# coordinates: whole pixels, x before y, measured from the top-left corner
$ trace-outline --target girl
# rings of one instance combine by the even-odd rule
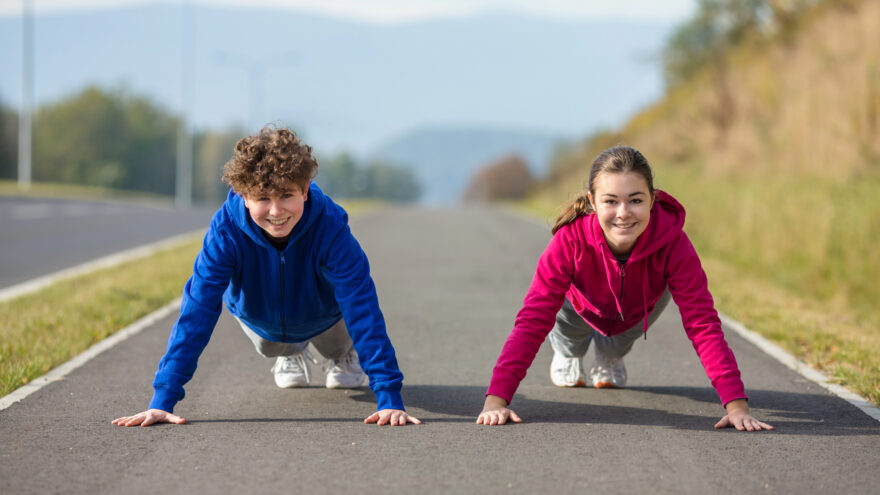
[[[597,388],[623,387],[626,382],[626,371],[622,359],[653,323],[672,298],[679,307],[685,330],[727,412],[714,427],[753,431],[773,428],[751,416],[735,357],[727,345],[697,253],[683,230],[685,210],[672,196],[653,188],[653,173],[645,157],[632,147],[620,146],[603,151],[591,165],[588,191],[559,216],[553,230],[554,237],[540,258],[534,279],[496,364],[478,424],[495,425],[522,421],[518,415],[507,407],[548,332],[554,355],[551,365],[551,380],[556,386],[571,387],[591,385]],[[592,340],[596,346],[596,361],[587,378],[581,362]]]

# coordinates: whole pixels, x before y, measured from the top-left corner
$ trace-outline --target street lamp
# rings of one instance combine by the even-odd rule
[[[33,52],[34,28],[32,0],[22,0],[22,62],[21,85],[21,97],[19,114],[18,153],[18,172],[17,176],[19,189],[26,192],[31,188],[32,165],[32,108],[34,75]]]
[[[241,54],[233,54],[225,52],[218,52],[215,57],[218,64],[236,66],[245,70],[248,80],[248,115],[247,124],[257,130],[263,126],[258,117],[262,111],[263,83],[263,78],[270,68],[285,65],[291,65],[297,60],[294,52],[287,52],[283,54],[261,59],[257,59]]]

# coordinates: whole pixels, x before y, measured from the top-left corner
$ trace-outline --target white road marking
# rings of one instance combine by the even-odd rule
[[[116,266],[125,262],[148,256],[160,250],[167,249],[183,244],[204,235],[205,229],[199,229],[188,233],[171,237],[154,243],[123,251],[50,274],[2,289],[0,289],[0,302],[10,300],[36,291],[51,285],[59,281],[100,269]]]
[[[114,333],[65,363],[55,368],[44,375],[17,389],[4,397],[0,398],[0,412],[53,382],[63,380],[66,376],[98,355],[169,315],[178,310],[182,299],[178,298],[165,306],[149,314],[132,324]]]

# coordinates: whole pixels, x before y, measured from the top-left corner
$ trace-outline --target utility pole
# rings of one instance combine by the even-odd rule
[[[26,192],[31,188],[32,166],[32,110],[34,75],[33,53],[34,35],[33,5],[31,0],[22,0],[22,60],[21,83],[21,97],[18,121],[19,125],[18,142],[18,172],[17,176],[19,189]]]
[[[246,126],[247,134],[258,132],[266,122],[260,122],[263,109],[263,103],[264,77],[269,68],[285,65],[291,65],[296,62],[296,54],[292,52],[286,52],[280,55],[262,59],[257,59],[245,55],[222,52],[217,54],[216,59],[218,63],[243,68],[246,74],[248,83],[248,115]]]
[[[195,15],[192,1],[187,1],[182,4],[181,25],[181,102],[177,136],[176,170],[175,179],[175,203],[177,207],[183,209],[191,206],[192,200],[193,152],[193,141],[191,119],[194,95],[193,86],[193,67],[195,62],[194,43]]]

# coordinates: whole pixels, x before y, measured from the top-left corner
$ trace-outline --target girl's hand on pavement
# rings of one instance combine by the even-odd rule
[[[729,427],[733,427],[740,431],[750,431],[773,430],[772,426],[758,420],[751,415],[746,399],[738,399],[728,403],[725,407],[728,413],[715,426],[716,430]]]
[[[522,419],[512,410],[507,408],[508,402],[500,397],[492,395],[487,395],[483,410],[479,415],[476,421],[477,424],[490,425],[503,425],[509,420],[516,423],[521,423]]]

